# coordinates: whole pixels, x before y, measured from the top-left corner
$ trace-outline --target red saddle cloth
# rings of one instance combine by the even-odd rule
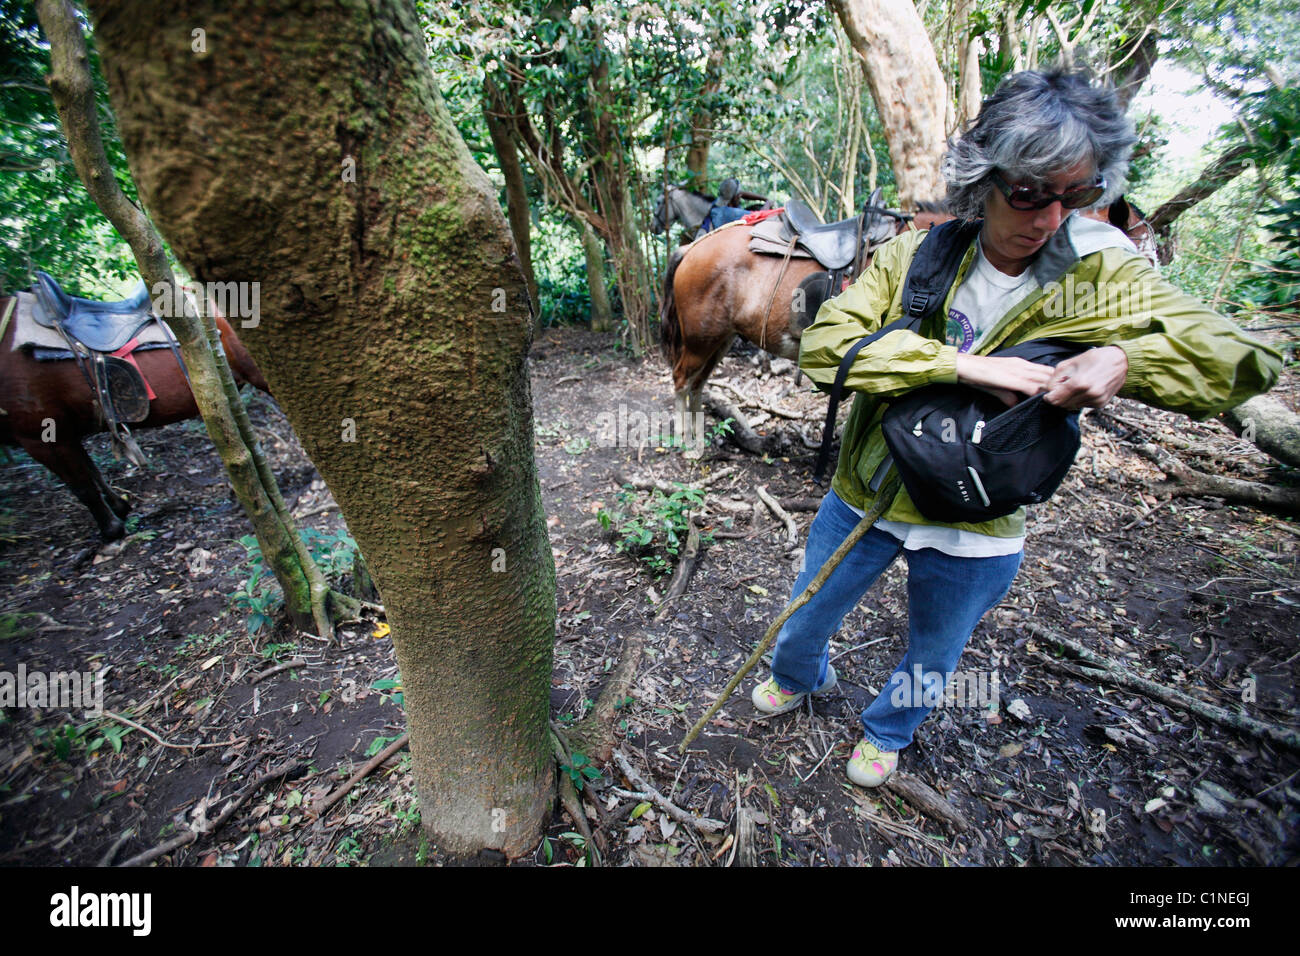
[[[769,218],[783,213],[785,207],[778,207],[773,209],[761,210],[746,214],[745,216],[741,217],[741,221],[748,225],[752,225]]]

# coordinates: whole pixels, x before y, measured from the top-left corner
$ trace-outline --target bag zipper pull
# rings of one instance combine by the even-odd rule
[[[972,438],[972,444],[979,444],[981,439],[982,431],[985,426],[985,421],[979,420],[974,427]]]

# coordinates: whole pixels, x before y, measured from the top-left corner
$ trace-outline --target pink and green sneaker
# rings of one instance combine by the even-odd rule
[[[883,784],[897,767],[898,751],[883,752],[864,738],[855,748],[847,767],[848,776],[851,782],[863,787],[873,788]]]
[[[807,695],[803,692],[791,691],[781,688],[774,676],[756,686],[751,695],[751,699],[755,708],[763,714],[772,715],[780,714],[796,709]],[[837,685],[837,676],[833,666],[828,664],[826,681],[812,693],[816,695],[827,693]]]

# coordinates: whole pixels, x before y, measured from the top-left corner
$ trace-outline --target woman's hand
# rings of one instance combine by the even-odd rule
[[[1046,389],[1053,376],[1053,368],[1014,357],[998,357],[982,356],[960,353],[957,357],[957,382],[981,388],[993,394],[1009,406],[1015,405],[1021,397],[1036,395]]]
[[[1045,401],[1056,406],[1072,410],[1088,407],[1100,408],[1112,399],[1123,387],[1128,371],[1127,354],[1116,345],[1090,349],[1057,365],[1047,385]]]

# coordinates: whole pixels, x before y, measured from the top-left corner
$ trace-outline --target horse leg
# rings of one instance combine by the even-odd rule
[[[79,500],[89,509],[99,528],[102,539],[107,542],[121,538],[125,533],[124,517],[127,503],[111,491],[78,438],[50,442],[22,438],[18,441],[32,458],[46,467],[63,481]]]
[[[684,420],[691,429],[687,457],[696,458],[700,457],[707,446],[706,439],[702,398],[703,388],[709,377],[730,348],[735,338],[735,333],[727,335],[720,343],[715,345],[712,351],[687,380],[685,386],[678,394],[684,398],[687,416]]]

